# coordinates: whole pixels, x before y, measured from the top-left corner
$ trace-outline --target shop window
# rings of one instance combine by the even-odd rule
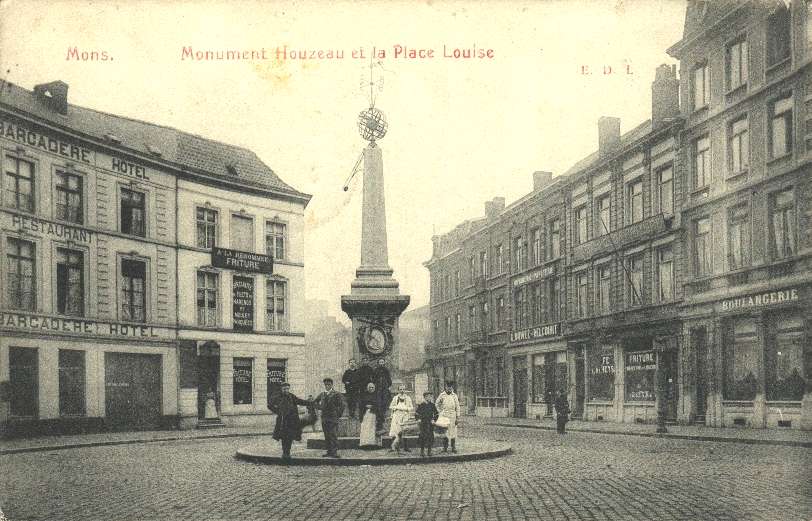
[[[235,214],[231,216],[229,236],[230,245],[231,249],[248,252],[254,252],[253,229],[253,218]]]
[[[85,416],[85,352],[77,350],[59,350],[58,372],[59,394],[59,412],[61,416]]]
[[[145,197],[144,193],[139,192],[125,188],[121,188],[120,201],[120,224],[122,233],[144,237],[146,233],[145,202]]]
[[[742,36],[731,44],[727,46],[726,53],[726,81],[728,90],[733,90],[746,84],[748,79],[748,46],[746,38]]]
[[[266,221],[266,255],[273,257],[275,259],[285,259],[286,251],[286,236],[287,228],[286,224],[274,221]]]
[[[612,401],[614,398],[614,379],[615,375],[614,348],[611,346],[603,346],[599,348],[588,350],[589,364],[589,400]]]
[[[13,309],[32,311],[36,310],[36,248],[35,243],[14,238],[8,238],[7,269],[7,278],[8,306]]]
[[[284,331],[288,329],[287,299],[287,285],[286,281],[274,279],[269,279],[266,284],[266,326],[268,330],[277,331]]]
[[[122,320],[137,322],[146,322],[146,266],[145,262],[128,259],[123,259],[121,263],[121,300]]]
[[[9,347],[9,357],[10,415],[17,417],[37,417],[38,413],[38,350],[35,348],[13,347]]]
[[[747,115],[744,115],[730,124],[728,128],[729,140],[728,150],[729,156],[729,171],[730,175],[737,175],[746,171],[749,166],[749,124]]]
[[[269,407],[273,397],[281,392],[281,384],[287,381],[287,371],[286,373],[287,361],[284,359],[275,359],[269,358],[267,361],[267,400]]]
[[[567,355],[566,351],[562,351],[554,353],[555,375],[553,380],[554,386],[551,391],[557,394],[558,392],[563,391],[567,392],[568,382],[567,359]],[[552,401],[553,396],[551,393],[550,400]]]
[[[207,327],[214,327],[218,325],[219,311],[218,312],[219,274],[207,271],[197,271],[197,325]]]
[[[84,315],[84,279],[83,252],[61,248],[57,248],[57,262],[56,266],[57,282],[57,310],[59,314],[78,316]]]
[[[253,396],[253,358],[233,358],[233,403],[236,405],[251,404]]]
[[[799,316],[779,314],[771,316],[767,323],[767,333],[765,355],[766,399],[772,401],[801,401],[804,395],[805,379],[803,366],[804,326],[803,319]]]
[[[723,356],[724,398],[729,400],[752,401],[755,397],[758,385],[757,370],[761,351],[754,317],[743,317],[729,321],[723,348]]]
[[[654,351],[649,350],[645,351],[625,352],[625,401],[655,401],[656,369],[656,360]]]
[[[729,266],[732,271],[749,265],[750,239],[750,235],[749,212],[748,207],[743,205],[730,209],[728,217],[728,254]]]
[[[34,185],[34,163],[12,156],[6,156],[6,167],[5,192],[4,205],[17,210],[33,213],[35,208]]]
[[[777,8],[770,16],[767,21],[767,51],[766,62],[768,68],[782,62],[790,57],[791,41],[791,17],[790,12],[784,2],[779,2]]]
[[[796,240],[795,207],[794,193],[792,188],[772,194],[770,198],[770,238],[772,255],[776,259],[780,259],[792,256],[796,253]]]
[[[57,219],[78,224],[83,224],[83,180],[81,176],[60,171],[56,171],[56,201],[55,206]]]
[[[216,242],[218,221],[218,211],[211,209],[199,207],[196,210],[196,231],[197,237],[196,244],[198,248],[210,249],[214,247]]]
[[[793,98],[790,93],[784,97],[776,100],[769,104],[770,114],[769,127],[769,146],[770,158],[778,158],[790,154],[792,150],[793,138]]]

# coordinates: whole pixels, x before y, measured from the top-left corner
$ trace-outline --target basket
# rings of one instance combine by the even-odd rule
[[[416,420],[407,420],[402,422],[400,426],[402,433],[407,434],[414,434],[419,432],[419,422]]]

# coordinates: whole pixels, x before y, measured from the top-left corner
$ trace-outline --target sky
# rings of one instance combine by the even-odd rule
[[[382,141],[390,264],[403,294],[411,295],[411,309],[429,303],[429,276],[424,264],[432,255],[432,235],[447,232],[465,220],[484,216],[484,201],[500,195],[510,203],[532,190],[532,172],[542,170],[558,175],[597,148],[597,119],[603,115],[620,117],[622,133],[651,117],[651,84],[657,65],[676,63],[664,51],[681,38],[686,2],[675,0],[530,2],[506,1],[344,2],[158,1],[44,1],[0,0],[0,77],[27,88],[58,79],[70,84],[69,103],[173,127],[254,150],[286,183],[313,196],[305,214],[305,256],[306,298],[329,301],[330,311],[343,321],[339,296],[347,294],[360,258],[362,174],[356,175],[346,192],[341,189],[366,144],[356,129],[357,114],[369,106],[368,77],[372,47],[382,51],[373,74],[384,79],[374,105],[385,113],[390,128]],[[184,60],[183,48],[195,51],[249,50],[244,61]],[[291,51],[344,53],[344,58],[290,58]],[[70,58],[70,48],[80,53],[93,51],[112,59],[83,61]],[[474,49],[474,58],[453,58],[454,49]]]

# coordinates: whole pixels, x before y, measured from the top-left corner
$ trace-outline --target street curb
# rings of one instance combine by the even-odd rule
[[[270,436],[273,432],[259,432],[255,433],[233,433],[211,434],[195,436],[175,436],[144,439],[118,440],[91,442],[81,442],[57,445],[44,446],[26,447],[7,449],[0,449],[0,456],[13,454],[51,451],[78,448],[86,448],[112,446],[134,444],[141,444],[165,442],[190,440],[213,439],[258,436]]]
[[[427,464],[472,461],[497,458],[513,454],[512,448],[508,446],[501,449],[463,454],[448,454],[422,458],[418,456],[400,457],[390,457],[370,459],[360,458],[320,458],[316,457],[308,458],[301,458],[293,457],[289,462],[285,462],[280,456],[271,456],[239,451],[235,452],[235,459],[260,464],[286,466],[367,466]]]
[[[725,442],[760,445],[786,446],[791,447],[812,448],[812,441],[774,440],[747,438],[737,438],[666,433],[622,432],[609,430],[595,429],[584,429],[572,428],[566,430],[569,432],[576,432],[600,434],[634,436],[673,439],[682,439],[694,441],[715,442]],[[556,427],[538,425],[513,424],[493,422],[487,422],[483,425],[516,428],[522,428],[554,431]]]

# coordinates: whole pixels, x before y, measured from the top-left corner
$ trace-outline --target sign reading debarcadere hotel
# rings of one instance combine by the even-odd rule
[[[143,325],[96,321],[79,318],[69,318],[8,312],[0,312],[0,328],[36,332],[51,333],[58,332],[63,333],[117,337],[158,338],[168,336],[168,328],[155,327]]]

